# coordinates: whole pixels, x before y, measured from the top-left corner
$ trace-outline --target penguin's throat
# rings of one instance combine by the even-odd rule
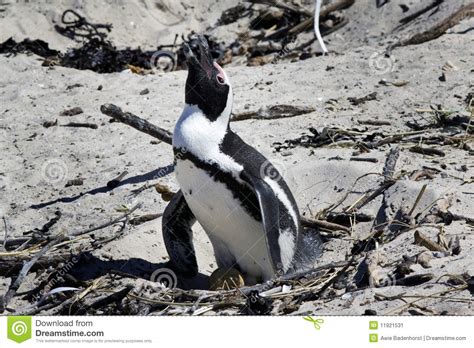
[[[228,115],[221,114],[215,121],[211,121],[196,105],[186,105],[175,127],[173,134],[173,146],[176,148],[183,148],[197,155],[202,154],[208,154],[215,151],[223,141],[229,129],[230,112]]]

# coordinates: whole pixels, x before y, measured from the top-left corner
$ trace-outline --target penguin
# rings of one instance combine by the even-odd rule
[[[174,154],[175,175],[180,188],[170,201],[163,214],[162,229],[165,245],[170,258],[169,267],[184,277],[192,277],[197,274],[198,269],[193,240],[192,226],[197,220],[208,236],[213,248],[218,269],[236,269],[241,272],[247,285],[269,280],[301,268],[304,258],[306,265],[314,259],[314,248],[303,241],[299,211],[295,200],[288,186],[278,171],[265,156],[243,141],[229,126],[233,102],[232,88],[228,75],[212,58],[205,36],[200,35],[192,41],[183,45],[188,69],[185,91],[185,107],[174,128],[172,143]]]

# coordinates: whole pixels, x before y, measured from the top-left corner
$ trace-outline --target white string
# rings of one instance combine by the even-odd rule
[[[318,41],[322,49],[324,54],[328,53],[328,51],[322,38],[319,27],[319,21],[321,4],[321,0],[316,0],[315,8],[314,21],[314,30]]]

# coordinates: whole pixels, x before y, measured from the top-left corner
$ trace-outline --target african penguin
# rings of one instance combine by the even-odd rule
[[[163,218],[163,236],[170,259],[170,267],[184,276],[194,276],[198,270],[192,237],[192,226],[197,219],[208,235],[214,250],[217,266],[224,269],[237,268],[244,276],[247,285],[270,279],[296,269],[298,260],[312,253],[302,250],[300,217],[294,197],[278,171],[265,157],[235,134],[229,127],[233,101],[232,89],[228,76],[220,66],[212,59],[206,39],[202,35],[193,40],[194,48],[185,43],[184,50],[188,67],[188,73],[185,90],[185,107],[176,124],[173,135],[173,147],[175,158],[175,171],[180,190],[173,198],[165,210]]]

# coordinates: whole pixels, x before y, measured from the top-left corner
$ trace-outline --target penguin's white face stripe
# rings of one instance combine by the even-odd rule
[[[217,162],[224,171],[240,173],[244,168],[236,162],[229,156],[220,151],[219,146],[223,140],[227,130],[227,121],[219,118],[213,122],[208,119],[196,105],[186,105],[181,116],[176,125],[173,136],[173,146],[176,148],[184,148],[203,161],[210,162]]]
[[[228,84],[229,88],[229,92],[226,106],[222,113],[217,120],[217,121],[221,121],[224,119],[226,120],[227,124],[229,123],[233,105],[233,92],[232,87],[225,72],[224,72],[226,84]]]
[[[296,212],[295,212],[291,203],[289,199],[284,191],[277,182],[272,179],[268,177],[265,177],[264,180],[267,184],[269,184],[272,189],[275,193],[277,197],[280,201],[285,207],[289,213],[296,226],[298,226],[298,220]]]

